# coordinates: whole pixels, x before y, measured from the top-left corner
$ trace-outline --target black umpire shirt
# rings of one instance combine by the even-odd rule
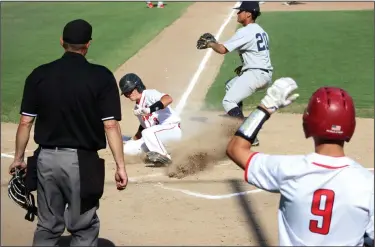
[[[89,63],[83,55],[71,52],[65,52],[61,58],[50,63],[42,65],[33,70],[27,78],[25,83],[20,113],[23,115],[36,117],[34,141],[41,146],[60,147],[80,149],[97,151],[106,148],[106,141],[103,121],[113,119],[121,121],[121,114],[120,97],[116,81],[112,72],[103,66]]]

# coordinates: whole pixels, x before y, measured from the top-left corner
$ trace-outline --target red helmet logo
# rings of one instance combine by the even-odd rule
[[[349,142],[354,132],[356,124],[354,103],[352,97],[343,89],[335,87],[321,87],[311,96],[310,100],[303,116],[303,127],[306,138],[312,137],[316,137],[329,140],[341,140]]]

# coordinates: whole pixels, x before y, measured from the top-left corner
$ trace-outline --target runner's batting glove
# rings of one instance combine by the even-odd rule
[[[150,108],[139,108],[135,110],[133,110],[134,115],[136,116],[143,115],[141,116],[148,115],[150,114]]]
[[[149,115],[151,111],[150,108],[141,108],[141,112],[143,112],[140,114],[145,115]]]
[[[138,109],[133,110],[134,115],[137,116],[141,115],[142,112],[142,108],[138,108]]]
[[[267,90],[266,96],[261,100],[261,103],[268,109],[274,112],[280,108],[286,107],[287,106],[294,102],[299,96],[299,94],[293,94],[291,95],[292,92],[298,88],[298,86],[296,82],[291,78],[287,77],[283,77],[276,80]]]

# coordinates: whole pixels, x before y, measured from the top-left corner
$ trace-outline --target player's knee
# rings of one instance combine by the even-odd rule
[[[151,128],[146,128],[148,129],[145,129],[141,132],[142,134],[143,139],[147,141],[148,140],[149,140],[150,135],[155,133],[154,132]]]

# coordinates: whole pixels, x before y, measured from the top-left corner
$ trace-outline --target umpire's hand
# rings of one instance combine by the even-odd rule
[[[23,161],[18,160],[20,159],[15,159],[9,167],[9,173],[10,175],[14,175],[16,170],[17,169],[18,169],[22,170],[27,168],[27,164]]]
[[[120,168],[116,170],[115,177],[116,185],[118,190],[124,190],[126,188],[128,181],[128,176],[125,170],[125,168]]]

